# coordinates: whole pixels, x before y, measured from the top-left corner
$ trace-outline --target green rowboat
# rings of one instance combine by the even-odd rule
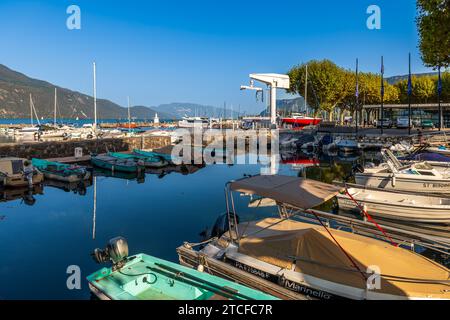
[[[104,268],[88,276],[87,278],[91,292],[101,299],[106,300],[222,300],[276,300],[277,298],[228,280],[189,268],[164,260],[144,254],[140,254],[126,258],[125,263],[120,269]]]
[[[91,174],[85,166],[72,165],[40,159],[32,158],[32,165],[44,174],[45,178],[48,179],[55,180],[72,183],[81,181],[86,180],[90,178]]]
[[[132,159],[138,161],[140,160],[143,161],[145,167],[154,168],[160,168],[164,167],[168,165],[168,160],[167,162],[164,158],[157,156],[147,156],[136,154],[130,154],[115,152],[109,152],[108,155],[115,158],[122,159]]]
[[[92,164],[97,167],[113,171],[129,172],[133,172],[138,173],[145,170],[143,161],[132,159],[121,159],[117,158],[107,155],[98,155],[96,156],[92,156],[91,159]]]

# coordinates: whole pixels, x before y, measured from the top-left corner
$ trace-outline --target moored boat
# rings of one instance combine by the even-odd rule
[[[46,179],[50,179],[55,180],[71,183],[89,179],[91,174],[85,166],[72,165],[56,162],[48,161],[43,159],[39,159],[33,158],[32,161],[33,166],[40,170],[44,175]]]
[[[160,152],[147,151],[138,149],[134,149],[133,152],[133,154],[146,157],[159,157],[171,164],[174,164],[175,160],[170,154],[158,153]]]
[[[128,159],[121,159],[117,158],[107,155],[103,154],[103,155],[92,156],[91,160],[92,164],[100,168],[101,168],[113,171],[132,172],[141,172],[145,170],[144,162],[140,160]]]
[[[373,216],[385,219],[400,220],[410,222],[440,223],[445,224],[450,224],[450,198],[433,197],[408,193],[390,192],[382,190],[366,189],[353,187],[346,190],[355,201],[354,201],[346,194],[338,194],[337,196],[340,209],[349,210],[360,210],[358,205],[363,207],[366,212]]]
[[[227,218],[228,230],[206,241],[207,245],[197,251],[189,243],[177,248],[181,264],[194,267],[203,263],[198,259],[201,255],[213,272],[218,270],[224,264],[228,265],[229,273],[239,272],[241,281],[245,281],[242,272],[260,277],[273,285],[269,288],[274,291],[287,289],[311,297],[323,299],[345,298],[378,300],[383,299],[450,299],[450,270],[434,261],[409,250],[369,237],[331,228],[321,222],[317,224],[301,222],[296,219],[297,211],[314,212],[313,208],[336,196],[342,189],[319,182],[294,177],[280,176],[255,176],[227,183]],[[256,195],[273,199],[278,204],[280,217],[239,223],[233,201],[229,201],[233,192],[248,195]],[[371,282],[375,273],[379,283]]]
[[[118,237],[111,240],[106,250],[96,249],[93,255],[97,262],[106,262],[110,259],[114,265],[110,268],[103,268],[87,277],[91,292],[103,300],[277,300],[269,295],[224,279],[145,254],[139,254],[128,257],[128,246],[124,238]]]
[[[10,157],[0,158],[0,182],[6,187],[22,187],[29,186],[41,183],[43,181],[44,177],[43,173],[36,169],[29,160],[21,158]]]
[[[285,117],[281,118],[281,123],[284,125],[292,126],[292,128],[302,128],[308,126],[314,126],[319,124],[322,120],[322,118],[310,117],[306,116],[302,114],[297,114],[293,113],[290,117]]]

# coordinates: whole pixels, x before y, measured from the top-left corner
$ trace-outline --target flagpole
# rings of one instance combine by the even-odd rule
[[[441,76],[441,68],[439,65],[438,70],[438,103],[439,121],[439,131],[441,131],[442,127],[442,116],[441,99],[441,93],[442,89]]]
[[[358,134],[358,128],[359,114],[358,116],[359,110],[358,112],[359,106],[359,91],[358,74],[358,57],[356,60],[356,89],[355,93],[356,101],[356,107],[355,105],[356,111],[356,134]]]
[[[381,60],[381,93],[381,106],[380,110],[381,116],[380,114],[381,121],[380,130],[381,134],[383,134],[384,110],[384,59],[382,55]]]
[[[411,100],[412,88],[411,69],[411,55],[409,52],[409,68],[408,87],[408,134],[411,135],[411,123],[412,125],[411,118]]]

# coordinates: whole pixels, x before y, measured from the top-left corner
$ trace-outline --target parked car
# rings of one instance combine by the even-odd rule
[[[409,118],[407,117],[398,117],[396,123],[396,127],[399,128],[403,128],[414,127],[413,120],[409,121]]]
[[[380,120],[379,118],[376,124],[377,128],[382,128],[380,127],[387,128],[392,128],[393,125],[391,120],[387,118],[381,118]]]
[[[433,121],[429,119],[425,119],[421,121],[421,125],[422,129],[427,129],[425,128],[434,129],[435,127],[435,126]]]

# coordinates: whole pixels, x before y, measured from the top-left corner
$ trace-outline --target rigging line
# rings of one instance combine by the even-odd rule
[[[365,273],[360,269],[356,263],[346,251],[340,244],[330,231],[323,223],[314,211],[310,210],[316,218],[338,246],[341,250],[346,256],[350,261],[355,268],[359,271],[363,278],[366,283],[368,280]]]
[[[347,187],[345,185],[345,191],[346,193],[352,201],[356,204],[359,209],[367,219],[375,225],[379,231],[381,231],[386,238],[390,241],[392,245],[397,247],[400,245],[399,244],[393,241],[393,240],[384,230],[368,213],[354,198],[349,192]]]

